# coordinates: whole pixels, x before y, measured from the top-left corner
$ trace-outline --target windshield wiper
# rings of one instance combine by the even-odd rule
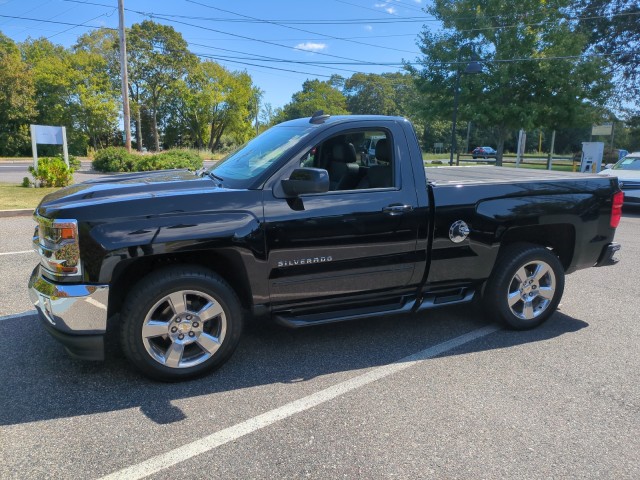
[[[206,171],[202,173],[209,175],[208,176],[211,178],[219,181],[219,185],[217,186],[222,186],[222,181],[223,183],[224,179],[216,175],[210,171]]]

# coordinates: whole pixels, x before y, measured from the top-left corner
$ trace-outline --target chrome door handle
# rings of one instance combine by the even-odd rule
[[[389,214],[393,216],[395,215],[399,215],[404,213],[412,211],[413,207],[410,205],[394,204],[383,208],[382,211]]]

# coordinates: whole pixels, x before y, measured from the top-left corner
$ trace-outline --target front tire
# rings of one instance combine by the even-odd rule
[[[564,291],[564,270],[557,256],[548,249],[532,244],[515,244],[507,247],[498,259],[493,272],[486,285],[483,301],[487,316],[497,314],[499,320],[515,330],[524,330],[537,327],[549,318],[556,310]]]
[[[243,310],[235,292],[220,276],[206,269],[195,266],[174,266],[152,272],[135,286],[125,301],[121,315],[122,321],[120,332],[122,349],[129,360],[146,376],[163,381],[176,381],[192,378],[210,372],[219,367],[231,356],[239,341],[243,324]]]

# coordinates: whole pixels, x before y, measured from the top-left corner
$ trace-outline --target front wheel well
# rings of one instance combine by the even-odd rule
[[[504,249],[516,243],[526,243],[539,245],[551,249],[559,259],[565,271],[570,267],[573,257],[576,237],[574,225],[566,224],[552,224],[548,225],[539,225],[511,228],[502,237],[499,256]]]
[[[225,280],[236,293],[244,309],[250,309],[252,304],[252,297],[251,288],[242,263],[232,252],[226,252],[229,254],[202,252],[186,252],[166,255],[156,255],[122,261],[114,270],[110,284],[108,312],[109,317],[119,314],[127,295],[136,284],[155,270],[172,265],[195,265],[206,268],[217,274]]]

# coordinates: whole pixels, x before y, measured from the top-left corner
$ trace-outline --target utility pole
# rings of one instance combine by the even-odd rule
[[[122,95],[123,103],[123,111],[125,134],[125,146],[128,152],[131,153],[131,136],[130,113],[128,90],[127,54],[126,53],[126,42],[124,20],[124,0],[118,0],[119,22],[120,58]]]
[[[256,136],[258,135],[259,131],[259,124],[258,120],[259,108],[259,99],[257,95],[256,96],[256,107],[255,120],[255,124]]]
[[[471,121],[467,122],[467,131],[465,149],[465,153],[469,153],[469,141],[470,139]]]

